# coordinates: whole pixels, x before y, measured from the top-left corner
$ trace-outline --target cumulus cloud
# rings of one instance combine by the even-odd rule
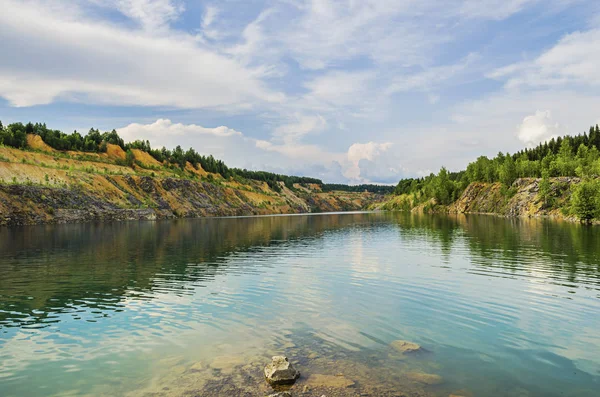
[[[174,123],[170,120],[166,119],[159,119],[155,122],[150,124],[145,124],[133,123],[118,130],[119,134],[127,140],[133,140],[140,136],[144,136],[148,139],[152,138],[153,140],[159,137],[161,138],[172,139],[173,137],[184,136],[205,135],[209,134],[222,137],[237,136],[242,136],[242,133],[230,128],[223,126],[208,128],[193,124],[185,125],[181,123]]]
[[[359,182],[395,183],[404,175],[404,171],[401,166],[399,157],[392,151],[394,144],[389,142],[383,143],[369,142],[367,143],[355,143],[351,145],[347,152],[347,159],[349,163],[349,167],[344,174],[349,178]]]
[[[533,147],[540,143],[551,139],[557,137],[561,134],[561,129],[559,123],[553,121],[552,116],[550,111],[546,110],[547,111],[536,111],[535,114],[525,117],[519,127],[517,135],[519,140],[528,146]]]

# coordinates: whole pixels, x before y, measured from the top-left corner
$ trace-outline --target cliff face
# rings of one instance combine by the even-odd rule
[[[502,190],[501,184],[471,183],[457,201],[448,207],[448,213],[476,213],[497,214],[507,216],[541,216],[564,217],[559,210],[568,200],[571,192],[570,186],[580,182],[579,178],[566,177],[550,178],[550,199],[544,201],[539,192],[539,185],[542,179],[530,178],[522,178],[515,181],[512,187],[514,194],[507,196]]]
[[[572,220],[576,220],[575,217],[565,216],[560,210],[568,205],[572,186],[580,182],[580,178],[568,177],[550,178],[550,187],[548,196],[545,201],[540,194],[540,186],[541,179],[531,178],[523,178],[516,180],[509,191],[503,189],[501,183],[471,183],[457,200],[449,206],[436,205],[433,199],[425,203],[414,205],[413,198],[408,195],[393,196],[381,203],[374,204],[375,209],[394,210],[422,212],[492,214],[506,216],[536,217],[543,216]]]
[[[40,142],[32,141],[38,151],[24,151],[0,146],[0,225],[78,222],[104,220],[164,219],[186,217],[257,215],[360,210],[382,198],[371,193],[321,192],[318,186],[297,186],[289,190],[282,182],[277,190],[271,189],[266,183],[253,180],[226,180],[217,174],[210,174],[189,164],[183,170],[166,167],[145,157],[143,152],[136,151],[136,164],[132,167],[120,165],[124,155],[119,147],[110,146],[107,153],[99,154],[46,152]]]

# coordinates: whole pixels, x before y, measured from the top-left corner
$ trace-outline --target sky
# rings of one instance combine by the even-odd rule
[[[147,0],[0,0],[0,120],[5,124],[18,121],[46,122],[49,127],[65,131],[116,130],[127,140],[148,139],[153,147],[193,147],[202,154],[211,154],[236,167],[318,177],[327,182],[392,184],[403,178],[427,175],[443,166],[458,171],[479,156],[519,150],[559,135],[581,133],[600,121],[600,2],[593,0]]]

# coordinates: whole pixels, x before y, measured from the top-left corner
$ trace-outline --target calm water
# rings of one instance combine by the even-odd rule
[[[335,375],[342,373],[355,384],[338,393],[381,395],[402,390],[406,395],[525,396],[600,396],[600,229],[540,220],[518,220],[481,216],[455,217],[381,213],[186,220],[182,221],[48,226],[0,230],[0,396],[97,395],[264,395],[268,390],[259,372],[272,354],[286,353],[303,373],[303,381],[291,390],[298,390],[314,374]],[[402,358],[388,345],[397,338],[418,343],[428,352]],[[443,382],[431,386],[415,379],[414,372],[441,375]],[[310,389],[321,395],[318,381]]]

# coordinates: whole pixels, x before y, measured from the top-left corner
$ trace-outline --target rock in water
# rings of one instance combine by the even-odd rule
[[[440,376],[435,374],[431,374],[416,372],[407,373],[407,377],[412,381],[428,385],[437,385],[443,383],[443,378]]]
[[[394,349],[403,354],[419,352],[423,350],[422,349],[421,346],[415,343],[410,342],[402,340],[396,340],[391,343],[391,345]]]
[[[287,357],[283,356],[274,356],[271,363],[266,366],[264,371],[266,379],[270,384],[275,385],[293,384],[300,376],[300,372],[294,368],[292,364],[289,362]]]

